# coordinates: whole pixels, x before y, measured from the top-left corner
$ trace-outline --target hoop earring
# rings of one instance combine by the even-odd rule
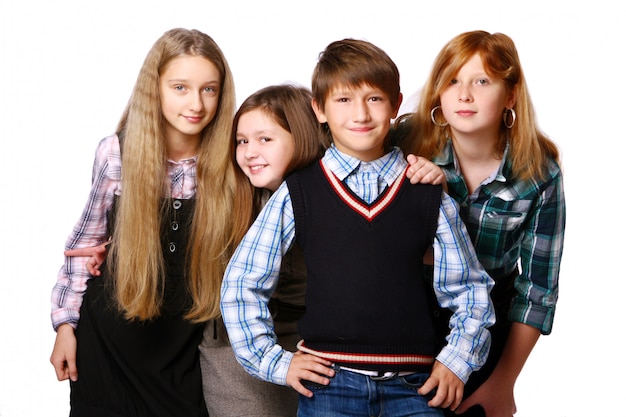
[[[506,128],[511,129],[515,123],[516,121],[516,113],[515,111],[512,107],[511,109],[505,109],[504,113],[503,114],[503,121]],[[507,123],[509,118],[508,116],[510,111],[511,116],[511,120],[512,119],[510,124]]]
[[[431,111],[430,116],[431,114],[431,120],[434,125],[438,127],[444,127],[448,126],[449,123],[447,121],[444,123],[438,123],[435,118],[435,112],[439,109],[441,108],[440,104],[439,106],[435,106]]]

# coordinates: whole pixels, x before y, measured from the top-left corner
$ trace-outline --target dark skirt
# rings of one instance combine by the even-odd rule
[[[80,311],[80,318],[76,329],[78,382],[70,382],[70,416],[75,417],[184,417],[208,416],[203,396],[198,347],[202,337],[203,324],[193,324],[183,318],[191,303],[184,274],[187,237],[187,227],[178,227],[189,219],[193,208],[193,201],[174,200],[173,209],[175,213],[165,218],[163,252],[167,269],[166,274],[163,306],[159,317],[145,321],[125,319],[115,306],[111,288],[107,283],[110,278],[105,262],[101,267],[102,275],[89,280]]]
[[[81,309],[81,316],[76,330],[78,382],[71,382],[71,416],[101,417],[136,416],[208,416],[203,399],[198,347],[202,336],[202,326],[192,324],[182,318],[182,314],[165,314],[157,319],[146,321],[127,321],[114,307],[101,278],[97,277],[90,280]]]

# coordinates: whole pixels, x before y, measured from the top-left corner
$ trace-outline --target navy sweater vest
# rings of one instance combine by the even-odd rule
[[[406,371],[422,369],[414,362],[404,361],[402,357],[435,355],[437,344],[428,300],[430,288],[425,285],[422,260],[424,253],[433,242],[437,224],[442,190],[440,186],[412,184],[403,175],[375,201],[368,206],[345,186],[329,171],[325,171],[320,162],[290,176],[287,180],[295,215],[296,239],[303,249],[307,268],[306,315],[299,321],[299,330],[306,347],[315,351],[340,353],[339,357],[332,358],[337,363],[358,368],[389,371],[398,370]]]

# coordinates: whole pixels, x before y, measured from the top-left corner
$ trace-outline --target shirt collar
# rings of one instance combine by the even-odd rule
[[[173,166],[183,165],[191,163],[196,163],[198,158],[197,155],[192,157],[181,159],[177,161],[171,159],[167,159],[168,165]]]
[[[442,152],[432,160],[433,162],[439,166],[453,168],[457,175],[460,175],[460,168],[454,150],[451,139],[448,140]],[[507,159],[509,148],[509,143],[508,140],[498,169],[496,173],[489,179],[494,181],[503,182],[507,182],[507,177],[511,172],[510,164]]]
[[[398,147],[394,147],[391,151],[376,160],[365,162],[353,157],[339,151],[334,144],[330,145],[322,160],[325,165],[335,174],[340,181],[344,181],[349,176],[361,172],[375,172],[385,181],[387,185],[391,185],[399,175],[403,172],[407,165],[402,152]]]

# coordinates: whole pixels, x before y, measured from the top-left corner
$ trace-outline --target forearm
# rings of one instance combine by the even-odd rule
[[[88,275],[85,268],[79,266],[78,259],[66,258],[66,262],[59,272],[56,283],[52,290],[51,299],[51,319],[53,328],[55,331],[63,324],[68,324],[73,327],[76,328],[79,319],[79,315],[84,293],[87,287]],[[72,266],[78,270],[75,273]]]
[[[75,328],[79,319],[79,313],[87,283],[91,276],[87,269],[87,262],[90,257],[67,257],[66,255],[64,264],[60,270],[57,277],[57,281],[52,291],[51,300],[51,318],[53,327],[55,330],[62,324],[66,323]],[[67,248],[90,247],[95,246],[94,242],[101,242],[105,235],[103,230],[97,235],[89,235],[73,233],[68,239]]]
[[[501,357],[490,378],[496,379],[507,385],[513,386],[529,356],[540,336],[540,330],[522,323],[513,323],[511,329],[508,339]]]
[[[283,349],[277,342],[270,313],[267,307],[267,290],[257,286],[271,283],[271,278],[260,283],[249,284],[249,279],[238,274],[238,269],[231,266],[227,270],[222,286],[221,301],[221,308],[223,320],[227,330],[228,336],[238,361],[248,373],[260,379],[278,384],[285,385],[287,373],[293,354]]]
[[[493,280],[480,265],[466,229],[449,197],[444,195],[440,218],[434,245],[434,287],[439,301],[442,306],[453,311],[450,321],[450,332],[447,345],[438,356],[438,360],[455,373],[465,383],[470,374],[481,367],[486,361],[491,339],[488,329],[495,322],[495,314],[489,293],[493,285]]]
[[[558,299],[560,266],[563,252],[565,225],[565,201],[563,195],[562,182],[560,175],[551,182],[539,196],[535,205],[529,214],[521,245],[520,255],[521,273],[515,284],[518,294],[513,301],[509,315],[509,319],[514,322],[520,322],[539,329],[542,334],[549,334],[552,330],[556,304]]]

